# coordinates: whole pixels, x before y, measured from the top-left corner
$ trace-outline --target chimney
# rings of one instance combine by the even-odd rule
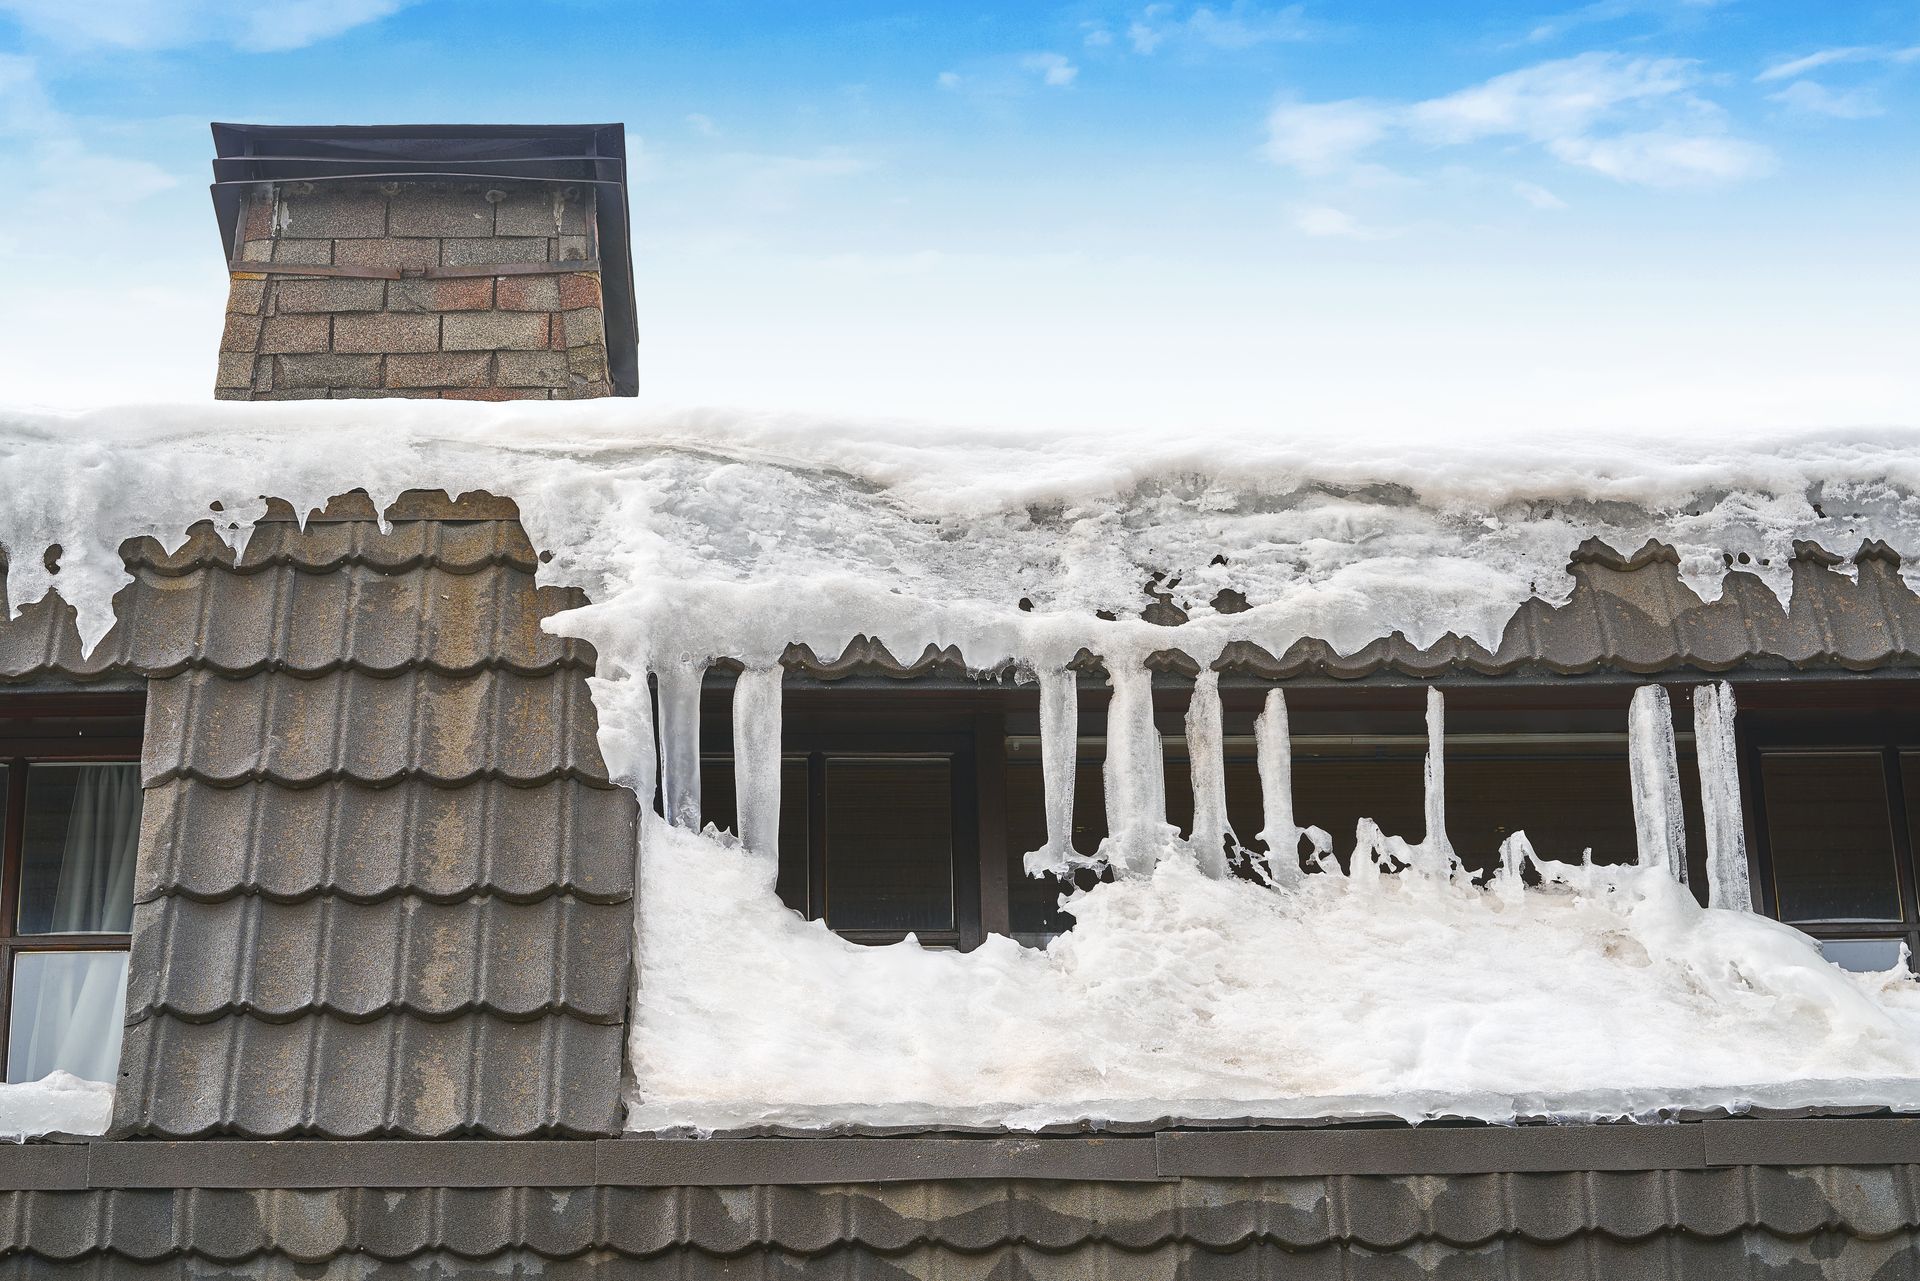
[[[300,127],[215,124],[214,200],[232,281],[214,391],[219,399],[258,400],[390,397],[498,400],[589,398],[637,393],[637,347],[626,205],[624,131],[621,125]]]

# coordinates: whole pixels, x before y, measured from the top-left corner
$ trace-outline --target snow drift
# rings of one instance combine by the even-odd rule
[[[1920,1106],[1920,1011],[1906,979],[1844,975],[1795,932],[1729,906],[1701,910],[1677,882],[1669,710],[1636,702],[1633,732],[1639,865],[1607,869],[1539,863],[1515,840],[1492,884],[1461,872],[1430,794],[1426,835],[1320,834],[1284,791],[1285,705],[1261,719],[1268,840],[1347,856],[1239,881],[1167,829],[1143,658],[1170,634],[1138,618],[1146,580],[1177,581],[1180,647],[1204,664],[1234,639],[1279,651],[1311,634],[1348,653],[1396,629],[1420,645],[1451,629],[1487,644],[1529,596],[1565,600],[1567,553],[1590,535],[1629,550],[1654,535],[1676,547],[1687,584],[1712,599],[1731,557],[1786,596],[1792,541],[1920,549],[1920,435],[1888,429],[1669,440],[1553,435],[1440,444],[1420,433],[1365,438],[1055,436],[709,414],[647,414],[605,403],[564,407],[326,404],[121,409],[71,416],[0,412],[1,524],[10,608],[56,589],[74,605],[89,644],[110,629],[121,539],[147,533],[171,546],[207,517],[239,543],[273,494],[306,511],[353,487],[381,502],[412,486],[514,497],[551,580],[582,586],[595,603],[548,622],[597,646],[602,748],[617,778],[650,796],[661,760],[669,810],[685,827],[650,821],[641,841],[633,1124],[704,1128],[762,1121],[1043,1121],[1181,1115],[1648,1115],[1670,1107],[1866,1103]],[[1118,875],[1070,904],[1078,928],[1040,952],[997,939],[972,954],[852,946],[782,909],[771,890],[778,801],[779,655],[791,641],[834,654],[860,634],[903,656],[953,644],[979,669],[1008,664],[1041,683],[1051,837],[1032,867],[1101,860]],[[1106,785],[1112,839],[1103,851],[1074,851],[1062,836],[1061,761],[1073,729],[1066,661],[1083,646],[1102,657],[1115,685]],[[688,716],[701,670],[722,656],[747,667],[735,702],[742,837],[699,833]],[[1710,824],[1715,904],[1740,902],[1737,826]],[[1211,681],[1199,682],[1189,742],[1219,731]],[[1716,692],[1694,709],[1707,748],[1733,715]],[[1709,767],[1709,811],[1732,814],[1724,771]],[[1208,603],[1225,587],[1253,602],[1246,612],[1218,613]],[[1219,821],[1211,790],[1194,805],[1203,826]]]

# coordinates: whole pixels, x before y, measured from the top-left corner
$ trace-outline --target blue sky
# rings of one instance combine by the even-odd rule
[[[0,377],[0,400],[51,403],[208,397],[224,277],[207,192],[208,122],[625,121],[629,131],[645,400],[996,422],[1255,424],[1291,431],[1387,424],[1427,427],[1920,422],[1920,3],[1603,0],[1588,4],[1300,3],[832,4],[538,0],[0,0]]]

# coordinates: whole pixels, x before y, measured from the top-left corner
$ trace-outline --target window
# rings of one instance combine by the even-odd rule
[[[1446,766],[1447,829],[1457,853],[1470,869],[1489,871],[1497,865],[1497,848],[1515,830],[1523,830],[1540,856],[1574,863],[1590,848],[1597,864],[1632,862],[1637,848],[1625,734],[1521,732],[1448,735]],[[1296,733],[1292,739],[1295,820],[1327,829],[1344,866],[1359,818],[1372,818],[1387,833],[1417,840],[1424,835],[1424,734],[1321,735]],[[1030,940],[1061,932],[1073,923],[1054,906],[1063,887],[1055,878],[1030,879],[1020,874],[1020,852],[1044,844],[1045,826],[1039,739],[1009,740],[1007,797],[1013,934]],[[1257,837],[1265,822],[1253,736],[1228,736],[1224,743],[1228,820],[1243,847],[1265,853]],[[1106,834],[1100,767],[1101,739],[1083,738],[1075,801],[1075,846],[1091,853]],[[1191,773],[1183,737],[1164,738],[1168,821],[1188,836],[1192,828]],[[1685,795],[1689,845],[1704,875],[1704,831],[1696,794]],[[1691,748],[1682,746],[1682,770],[1691,770]]]
[[[124,1013],[127,960],[141,803],[137,706],[116,715],[113,702],[30,702],[0,706],[0,821],[4,831],[4,879],[0,883],[0,1034],[9,1082],[35,1081],[56,1070],[109,1083],[115,1078]],[[75,704],[93,714],[73,714]]]
[[[1762,900],[1772,915],[1814,936],[1829,959],[1849,969],[1884,970],[1898,963],[1901,943],[1920,953],[1920,908],[1916,902],[1915,852],[1920,846],[1913,806],[1920,803],[1920,736],[1915,727],[1879,718],[1831,719],[1757,718],[1751,729],[1745,766],[1750,826],[1757,827],[1755,853]]]
[[[782,770],[779,895],[791,908],[858,942],[896,942],[910,932],[927,945],[967,946],[979,939],[980,924],[972,738],[962,735],[905,731],[891,734],[811,734],[789,730]],[[732,830],[737,821],[731,756],[717,753],[702,756],[702,809],[704,821]]]

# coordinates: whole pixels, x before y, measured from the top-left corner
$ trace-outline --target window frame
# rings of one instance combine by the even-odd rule
[[[34,764],[139,764],[142,758],[144,698],[137,695],[76,695],[0,696],[0,765],[5,767],[4,827],[0,831],[0,1079],[9,1078],[15,966],[19,953],[130,952],[132,933],[23,934],[16,928],[23,872],[27,785]]]
[[[1819,941],[1870,940],[1905,941],[1911,964],[1920,959],[1920,876],[1905,786],[1901,768],[1902,753],[1920,752],[1920,715],[1907,712],[1818,711],[1795,714],[1763,710],[1740,714],[1738,753],[1751,869],[1758,883],[1758,908],[1765,916],[1782,921],[1771,832],[1767,818],[1763,757],[1770,754],[1840,754],[1879,757],[1902,920],[1897,922],[1845,921],[1783,922]]]

